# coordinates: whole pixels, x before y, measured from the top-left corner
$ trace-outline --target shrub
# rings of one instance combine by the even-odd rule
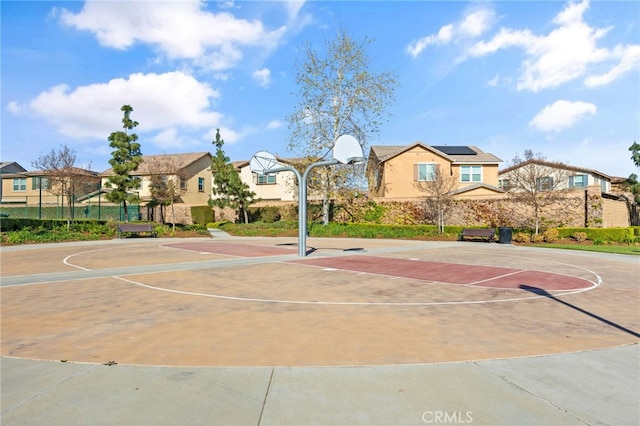
[[[528,233],[522,232],[516,232],[513,237],[513,241],[520,243],[522,243],[529,242],[531,239],[530,235]]]
[[[193,223],[203,225],[210,222],[214,221],[214,214],[212,208],[208,206],[191,206],[191,215]]]
[[[579,243],[581,243],[587,240],[588,237],[586,233],[584,232],[575,232],[571,237]]]
[[[544,241],[545,241],[544,235],[538,234],[534,234],[532,235],[531,236],[531,242],[536,243],[541,243]]]
[[[559,233],[557,229],[547,229],[543,234],[543,238],[545,242],[549,243],[553,243],[558,241],[559,237]]]

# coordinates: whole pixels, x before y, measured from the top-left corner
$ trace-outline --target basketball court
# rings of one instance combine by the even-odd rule
[[[123,240],[2,248],[2,355],[8,357],[101,364],[106,363],[153,366],[351,366],[396,365],[522,357],[589,350],[637,343],[640,329],[637,258],[470,242],[436,242],[310,238],[307,242],[309,255],[301,258],[294,238],[164,239],[131,238]]]

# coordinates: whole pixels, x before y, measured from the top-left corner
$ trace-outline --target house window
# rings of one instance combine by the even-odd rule
[[[553,177],[549,176],[546,177],[536,178],[536,190],[539,191],[545,191],[553,189]]]
[[[510,188],[511,182],[510,184],[510,179],[499,179],[498,184],[499,188],[501,188],[507,190]]]
[[[274,174],[270,174],[266,175],[262,174],[258,174],[256,184],[261,185],[276,184],[276,175]]]
[[[14,178],[13,181],[13,191],[18,192],[22,192],[26,191],[26,178]]]
[[[198,180],[198,191],[200,192],[204,192],[204,185],[205,179],[201,177],[199,177]]]
[[[32,184],[32,190],[38,190],[40,189],[47,190],[51,188],[49,179],[45,177],[33,177],[31,178]]]
[[[570,176],[569,179],[569,186],[570,188],[579,187],[587,187],[587,175],[578,175],[574,176]]]
[[[601,191],[604,192],[608,192],[608,187],[607,183],[609,183],[604,179],[602,179],[601,182]]]
[[[461,182],[482,182],[482,166],[476,165],[472,166],[460,166],[460,178]]]
[[[180,178],[180,189],[182,190],[186,190],[187,188],[187,180],[183,178]],[[204,185],[204,178],[203,180],[203,187]],[[204,190],[203,188],[202,193]]]
[[[416,175],[415,179],[418,181],[434,181],[436,178],[436,163],[421,163],[416,165]]]

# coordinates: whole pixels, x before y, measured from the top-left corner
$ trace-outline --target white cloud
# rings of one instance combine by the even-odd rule
[[[594,87],[608,84],[627,72],[635,68],[637,70],[640,66],[640,45],[629,45],[625,46],[617,46],[612,52],[611,56],[619,59],[619,63],[612,68],[606,73],[598,75],[590,75],[585,80],[585,85],[588,87]]]
[[[270,85],[271,81],[270,77],[271,75],[271,71],[267,68],[262,68],[262,69],[254,71],[252,74],[252,78],[257,81],[259,85],[263,87],[267,87]]]
[[[545,89],[557,87],[567,82],[589,74],[589,67],[595,64],[604,64],[611,67],[610,71],[598,76],[588,76],[584,82],[589,87],[608,83],[631,69],[640,62],[640,45],[624,46],[611,50],[597,46],[597,42],[607,34],[611,28],[593,28],[583,21],[583,15],[590,5],[588,0],[577,3],[569,2],[566,6],[552,21],[557,27],[546,35],[535,35],[529,30],[518,30],[503,28],[488,41],[480,41],[469,49],[468,54],[472,57],[479,57],[494,53],[499,50],[517,46],[525,51],[526,57],[521,65],[521,74],[517,84],[518,90],[527,90],[535,92]]]
[[[58,85],[39,95],[29,103],[29,108],[56,126],[60,133],[72,138],[91,138],[106,139],[111,132],[122,129],[122,113],[120,109],[122,105],[127,104],[133,107],[132,119],[141,123],[136,129],[137,133],[157,131],[173,127],[181,127],[195,129],[215,126],[220,120],[221,114],[210,110],[210,100],[219,96],[217,91],[192,77],[181,72],[171,72],[163,74],[131,74],[128,79],[114,79],[108,82],[79,87],[72,91],[68,85]]]
[[[127,49],[138,43],[145,43],[153,46],[164,56],[170,59],[198,59],[200,65],[205,65],[215,70],[229,68],[242,59],[242,47],[274,48],[286,32],[285,26],[272,30],[267,30],[261,21],[238,19],[228,12],[212,13],[203,10],[204,1],[183,0],[171,2],[131,1],[132,2],[88,1],[84,4],[82,11],[75,14],[63,8],[59,13],[59,21],[65,25],[94,33],[101,45],[117,49]]]
[[[7,104],[6,109],[10,112],[15,115],[20,115],[23,109],[21,105],[14,101],[12,101]]]
[[[226,145],[233,145],[246,136],[244,132],[238,132],[230,128],[222,126],[223,127],[219,127],[221,137]],[[212,127],[205,136],[207,140],[211,141],[215,141],[217,129]],[[215,150],[215,146],[210,149]],[[225,149],[223,145],[223,150]]]
[[[282,127],[283,125],[282,121],[278,119],[275,119],[268,123],[267,128],[270,129],[277,129]]]
[[[545,132],[557,132],[572,127],[578,121],[588,114],[596,115],[597,109],[594,104],[580,101],[575,102],[563,100],[559,100],[545,107],[532,119],[528,125],[538,130]]]
[[[460,24],[459,29],[460,33],[472,37],[478,37],[488,30],[493,23],[495,17],[494,12],[488,9],[481,9],[469,14],[468,14]]]
[[[488,8],[483,8],[467,13],[459,23],[448,24],[441,27],[438,33],[426,36],[411,42],[406,49],[409,54],[415,58],[425,49],[431,45],[441,45],[448,44],[459,38],[474,38],[479,36],[490,28],[495,18],[494,12]]]
[[[171,127],[163,130],[151,139],[155,146],[162,148],[180,148],[185,146],[185,140],[179,136],[178,131],[175,127]]]

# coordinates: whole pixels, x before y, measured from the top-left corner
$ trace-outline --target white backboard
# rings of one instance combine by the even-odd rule
[[[355,137],[348,135],[341,135],[336,141],[333,148],[333,158],[337,160],[341,163],[346,164],[356,159],[361,159],[363,156],[363,152],[359,142]]]
[[[280,167],[280,166],[274,155],[266,151],[260,151],[253,155],[250,161],[250,167],[251,171],[260,174],[266,174],[269,170]]]

